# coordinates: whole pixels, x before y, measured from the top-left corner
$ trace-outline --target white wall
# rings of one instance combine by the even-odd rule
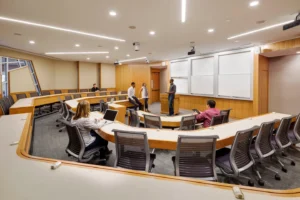
[[[115,88],[116,86],[116,78],[115,80],[116,74],[116,67],[112,64],[101,64],[101,88]]]
[[[269,59],[269,112],[277,112],[294,114],[298,114],[300,111],[300,55],[293,55],[291,56],[286,56],[273,58]]]
[[[52,89],[77,89],[77,81],[78,77],[77,64],[76,62],[60,61],[55,61],[54,67],[55,73],[55,81],[54,79],[55,84],[55,88]]]
[[[98,64],[94,63],[79,62],[79,70],[80,78],[79,76],[80,89],[92,88],[94,83],[96,83],[97,86],[99,86],[99,68]]]
[[[22,67],[24,68],[19,68],[11,71],[9,72],[10,92],[11,93],[18,92],[22,92],[35,91],[35,89],[34,84],[29,71],[28,67]]]

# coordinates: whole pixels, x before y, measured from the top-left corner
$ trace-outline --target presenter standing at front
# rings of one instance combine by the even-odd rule
[[[176,90],[176,85],[174,84],[174,80],[172,79],[170,79],[170,83],[169,92],[166,92],[169,94],[168,97],[169,114],[168,116],[173,116],[174,114],[174,102]]]

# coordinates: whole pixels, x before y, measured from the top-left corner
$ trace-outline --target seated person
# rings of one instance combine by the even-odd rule
[[[97,85],[94,83],[92,88],[91,89],[92,93],[93,92],[99,91],[99,88],[95,86]]]
[[[110,152],[107,146],[108,145],[108,141],[107,141],[97,134],[94,130],[96,130],[100,129],[103,125],[104,124],[98,123],[103,119],[97,119],[99,120],[89,118],[90,110],[90,104],[88,101],[84,100],[80,102],[79,101],[77,108],[75,116],[72,118],[71,123],[76,125],[82,135],[86,148],[85,150],[87,151],[95,147],[100,146],[105,146],[105,152],[100,152],[101,155],[108,154],[112,153]]]
[[[221,111],[215,108],[216,104],[217,103],[213,100],[208,100],[207,103],[207,107],[208,109],[203,112],[200,112],[200,114],[196,113],[197,114],[196,117],[198,123],[204,122],[203,123],[203,127],[205,127],[205,128],[210,126],[211,121],[214,116],[219,116]]]
[[[138,108],[140,109],[138,110],[143,110],[143,106],[141,102],[139,101],[137,97],[135,97],[135,82],[132,82],[131,85],[132,86],[128,88],[128,98],[129,102],[133,104],[136,111],[137,109]]]

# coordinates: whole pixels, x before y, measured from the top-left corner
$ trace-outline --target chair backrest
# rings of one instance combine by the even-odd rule
[[[119,100],[126,100],[126,96],[119,96]]]
[[[68,100],[72,100],[73,99],[71,95],[66,95],[65,98],[66,102]]]
[[[74,99],[79,98],[81,98],[81,94],[73,94]]]
[[[288,132],[290,128],[291,122],[293,118],[293,116],[288,117],[282,118],[279,126],[277,130],[275,135],[275,139],[276,143],[280,149],[283,149],[290,146],[292,143],[289,137],[288,136]]]
[[[183,116],[181,119],[180,128],[178,129],[183,130],[195,130],[196,116],[197,115],[192,115],[190,116]]]
[[[108,94],[105,92],[100,92],[99,95],[102,96],[106,96]]]
[[[92,96],[96,96],[96,94],[94,93],[87,93],[88,98],[89,97]]]
[[[17,100],[27,98],[26,94],[24,93],[20,94],[16,94]]]
[[[70,89],[72,90],[68,90],[68,93],[77,93],[77,89]]]
[[[8,113],[7,109],[8,110],[5,103],[3,99],[0,99],[0,108],[3,114],[4,115],[8,115],[7,111]]]
[[[254,161],[250,152],[250,147],[252,139],[253,132],[258,129],[259,129],[259,126],[255,126],[251,128],[246,130],[239,131],[236,133],[234,141],[231,148],[229,161],[232,169],[235,175],[238,175],[240,171],[241,172],[251,167],[254,163]]]
[[[49,95],[50,95],[50,91],[42,91],[42,96]]]
[[[82,157],[85,151],[85,144],[81,134],[77,126],[66,121],[63,121],[63,122],[66,126],[67,134],[68,132],[69,141],[68,145],[66,149],[66,152],[79,159],[79,161]]]
[[[139,170],[149,172],[150,168],[149,166],[150,164],[150,157],[149,146],[147,136],[145,132],[137,132],[118,130],[111,130],[114,132],[115,140],[116,152],[116,156],[115,167],[119,167],[129,169],[135,170]]]
[[[294,126],[293,133],[295,137],[298,142],[300,141],[300,114],[298,114],[296,121]]]
[[[62,108],[63,113],[62,111],[63,116],[63,120],[64,119],[67,121],[69,117],[69,113],[66,103],[61,100],[60,99],[60,103]]]
[[[272,144],[272,136],[274,128],[274,126],[276,122],[276,120],[274,120],[274,121],[262,123],[258,134],[255,141],[255,149],[259,158],[263,158],[268,157],[275,153],[275,149],[273,145]]]
[[[1,102],[2,106],[3,112],[5,115],[9,115],[9,110],[11,106],[11,104],[8,97],[4,97],[3,99],[2,97],[2,104]]]
[[[108,104],[105,102],[103,101],[105,100],[100,100],[100,110],[99,111],[103,113],[105,113],[108,108]]]
[[[31,92],[30,95],[30,97],[36,97],[40,95],[36,92]]]
[[[144,127],[147,128],[161,129],[162,127],[161,120],[160,116],[150,115],[148,115],[144,114]]]
[[[110,95],[117,95],[117,92],[116,91],[112,91],[111,93],[110,91]]]
[[[107,97],[107,102],[109,102],[113,99],[115,98],[111,97]]]
[[[54,90],[54,93],[57,94],[61,94],[62,93],[61,90]]]
[[[89,92],[89,89],[80,89],[80,92]]]
[[[121,94],[127,94],[127,91],[121,91]]]
[[[129,109],[130,116],[129,117],[129,125],[133,127],[140,127],[140,121],[137,111],[136,111],[133,109]]]
[[[107,88],[101,88],[100,91],[107,91]]]
[[[213,126],[222,124],[224,119],[224,115],[220,115],[218,116],[214,116],[211,121],[210,126]]]
[[[8,97],[10,101],[10,102],[12,106],[15,102],[12,96],[10,94]]]
[[[229,121],[230,111],[233,109],[229,109],[225,110],[221,110],[220,112],[220,115],[223,115],[224,116],[223,121],[223,123],[228,123]]]
[[[176,153],[175,164],[175,172],[176,176],[180,176],[200,178],[207,180],[212,180],[216,181],[217,177],[215,169],[216,145],[216,141],[219,137],[217,135],[209,136],[185,136],[179,135],[178,137]]]

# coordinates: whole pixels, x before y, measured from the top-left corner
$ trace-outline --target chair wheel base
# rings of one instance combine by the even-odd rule
[[[260,186],[264,186],[264,182],[261,178],[260,180],[259,178],[258,183]]]
[[[287,169],[283,167],[282,166],[282,171],[286,173],[287,173]]]
[[[62,132],[62,130],[59,130],[59,132]]]
[[[251,180],[249,180],[248,183],[249,186],[253,187],[254,186],[254,182]]]
[[[294,166],[297,164],[293,161],[291,161],[291,165]]]
[[[281,180],[281,178],[279,174],[276,174],[275,176],[275,180]]]
[[[56,126],[57,127],[59,127],[58,123]]]

